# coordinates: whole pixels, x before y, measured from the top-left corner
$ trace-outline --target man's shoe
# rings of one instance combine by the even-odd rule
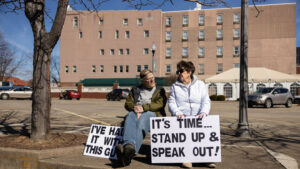
[[[192,163],[188,162],[184,162],[186,163],[182,163],[182,167],[185,168],[192,168]]]
[[[116,155],[117,153],[118,162],[123,166],[125,166],[123,155],[124,151],[123,145],[122,144],[118,144],[115,149]]]
[[[135,155],[136,151],[135,152],[135,147],[131,144],[126,144],[124,147],[124,151],[123,155],[124,155],[123,157],[125,166],[129,165],[130,164],[132,159]]]
[[[216,166],[216,164],[214,163],[207,163],[206,166],[210,168],[215,168]]]

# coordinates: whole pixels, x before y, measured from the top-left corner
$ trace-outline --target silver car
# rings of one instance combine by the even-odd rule
[[[273,105],[284,105],[288,108],[292,106],[293,101],[293,97],[289,91],[288,89],[280,87],[276,88],[263,88],[256,92],[256,93],[249,95],[248,96],[248,107],[253,107],[253,105],[263,105],[267,108],[273,107]]]
[[[32,97],[32,88],[28,87],[19,87],[11,90],[5,91],[0,92],[0,98],[4,100],[11,99],[9,98],[14,98],[31,99]]]

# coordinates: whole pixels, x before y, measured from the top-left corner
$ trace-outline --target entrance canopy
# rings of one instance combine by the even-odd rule
[[[263,82],[295,82],[300,81],[300,77],[295,76],[287,74],[273,70],[261,67],[251,67],[249,68],[248,69],[248,82],[254,82],[258,83]],[[239,82],[240,76],[240,69],[238,68],[233,68],[217,75],[207,78],[204,81],[207,83],[228,82],[236,83]]]

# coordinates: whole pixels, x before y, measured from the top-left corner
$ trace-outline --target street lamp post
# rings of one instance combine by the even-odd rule
[[[240,46],[241,50],[240,65],[240,90],[239,111],[239,121],[238,125],[237,132],[236,134],[241,137],[250,137],[250,133],[248,121],[248,115],[247,111],[248,105],[248,0],[240,0],[242,1],[241,6],[241,35]]]
[[[154,57],[156,49],[156,46],[154,42],[152,45],[152,69],[153,73],[156,72],[156,65]]]

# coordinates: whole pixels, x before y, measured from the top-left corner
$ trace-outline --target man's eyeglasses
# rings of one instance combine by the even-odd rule
[[[184,72],[186,70],[183,69],[179,69],[181,70],[178,70],[177,69],[176,74],[180,74]]]
[[[150,82],[150,81],[154,81],[156,79],[153,77],[151,78],[145,79],[145,81]]]

